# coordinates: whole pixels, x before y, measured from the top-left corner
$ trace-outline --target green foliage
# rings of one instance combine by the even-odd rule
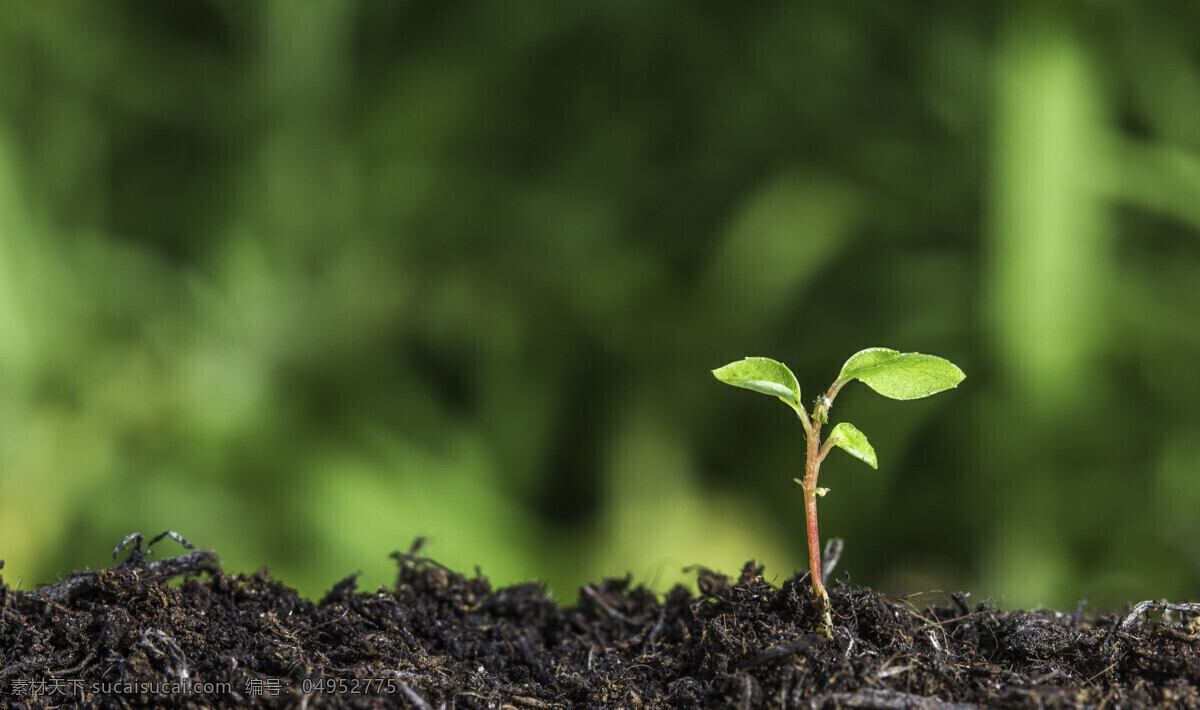
[[[828,441],[866,463],[876,470],[878,466],[875,451],[863,433],[857,429],[854,425],[847,422],[842,422],[837,424],[830,433]]]
[[[966,377],[959,368],[945,359],[919,353],[903,353],[885,348],[870,348],[858,352],[845,363],[838,377],[838,384],[857,379],[881,394],[892,399],[907,400],[922,398],[957,386]]]
[[[784,364],[766,357],[748,357],[712,371],[713,375],[719,380],[727,384],[778,397],[782,401],[794,407],[801,407],[801,391],[795,375]]]
[[[908,400],[926,397],[956,387],[966,376],[956,365],[940,357],[918,353],[901,353],[895,350],[877,347],[862,350],[847,360],[831,389],[814,403],[813,416],[820,423],[827,423],[826,414],[841,387],[849,381],[860,380],[882,395],[899,400]],[[808,414],[800,400],[800,387],[794,374],[785,364],[766,357],[748,357],[713,370],[712,374],[723,383],[774,396],[793,407],[804,419]],[[828,445],[841,448],[874,468],[878,468],[875,451],[864,434],[851,424],[843,422],[836,425],[827,438]],[[806,431],[811,436],[812,430],[805,418]]]

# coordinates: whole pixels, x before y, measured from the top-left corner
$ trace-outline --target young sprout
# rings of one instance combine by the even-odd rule
[[[800,420],[807,438],[807,450],[804,479],[796,478],[804,492],[811,582],[823,615],[822,634],[831,636],[830,604],[821,576],[821,559],[818,531],[816,498],[826,494],[828,489],[817,487],[819,467],[829,451],[836,446],[877,469],[876,453],[863,433],[850,423],[842,422],[835,426],[822,444],[820,436],[822,426],[828,423],[828,412],[841,387],[853,380],[860,380],[876,392],[892,399],[905,400],[923,398],[957,386],[966,377],[959,368],[943,358],[919,353],[903,353],[885,348],[869,348],[856,353],[844,364],[838,377],[825,393],[814,401],[811,417],[801,402],[801,392],[796,377],[784,364],[766,357],[748,357],[712,371],[713,375],[723,383],[775,396],[792,408]]]

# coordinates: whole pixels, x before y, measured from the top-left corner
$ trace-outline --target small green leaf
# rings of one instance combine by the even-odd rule
[[[767,357],[748,357],[711,371],[715,377],[723,383],[775,396],[794,407],[802,407],[800,388],[794,374],[783,364]]]
[[[877,470],[877,459],[873,448],[863,433],[853,425],[846,422],[841,422],[835,426],[829,437],[829,441]]]
[[[857,378],[878,393],[893,399],[906,400],[921,398],[955,387],[965,378],[965,374],[955,365],[940,357],[913,352],[903,353],[885,348],[869,348],[856,353],[844,365],[838,379],[841,383]]]

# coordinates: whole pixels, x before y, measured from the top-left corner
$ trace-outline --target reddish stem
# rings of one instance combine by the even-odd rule
[[[807,443],[806,470],[803,485],[810,564],[810,575],[814,590],[821,597],[824,589],[822,581],[822,558],[820,548],[817,512],[817,480],[820,463],[819,453],[821,422],[814,417],[812,421],[812,430]]]

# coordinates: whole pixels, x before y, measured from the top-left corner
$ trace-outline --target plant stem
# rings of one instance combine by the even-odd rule
[[[801,422],[807,437],[811,440],[813,434],[809,418],[803,406],[791,405]]]
[[[813,418],[812,425],[812,434],[808,437],[805,478],[802,484],[805,498],[805,508],[810,564],[810,575],[814,590],[820,597],[824,591],[821,574],[822,570],[822,558],[820,549],[817,512],[817,480],[820,463],[819,452],[821,423]]]
[[[826,393],[815,402],[812,417],[801,417],[807,437],[805,477],[802,483],[805,499],[805,509],[810,567],[810,576],[822,619],[819,631],[827,638],[832,638],[831,604],[822,579],[822,563],[817,512],[817,497],[825,492],[817,487],[820,464],[829,451],[829,445],[822,447],[820,437],[822,424],[827,420],[827,413],[843,383],[836,380]]]

